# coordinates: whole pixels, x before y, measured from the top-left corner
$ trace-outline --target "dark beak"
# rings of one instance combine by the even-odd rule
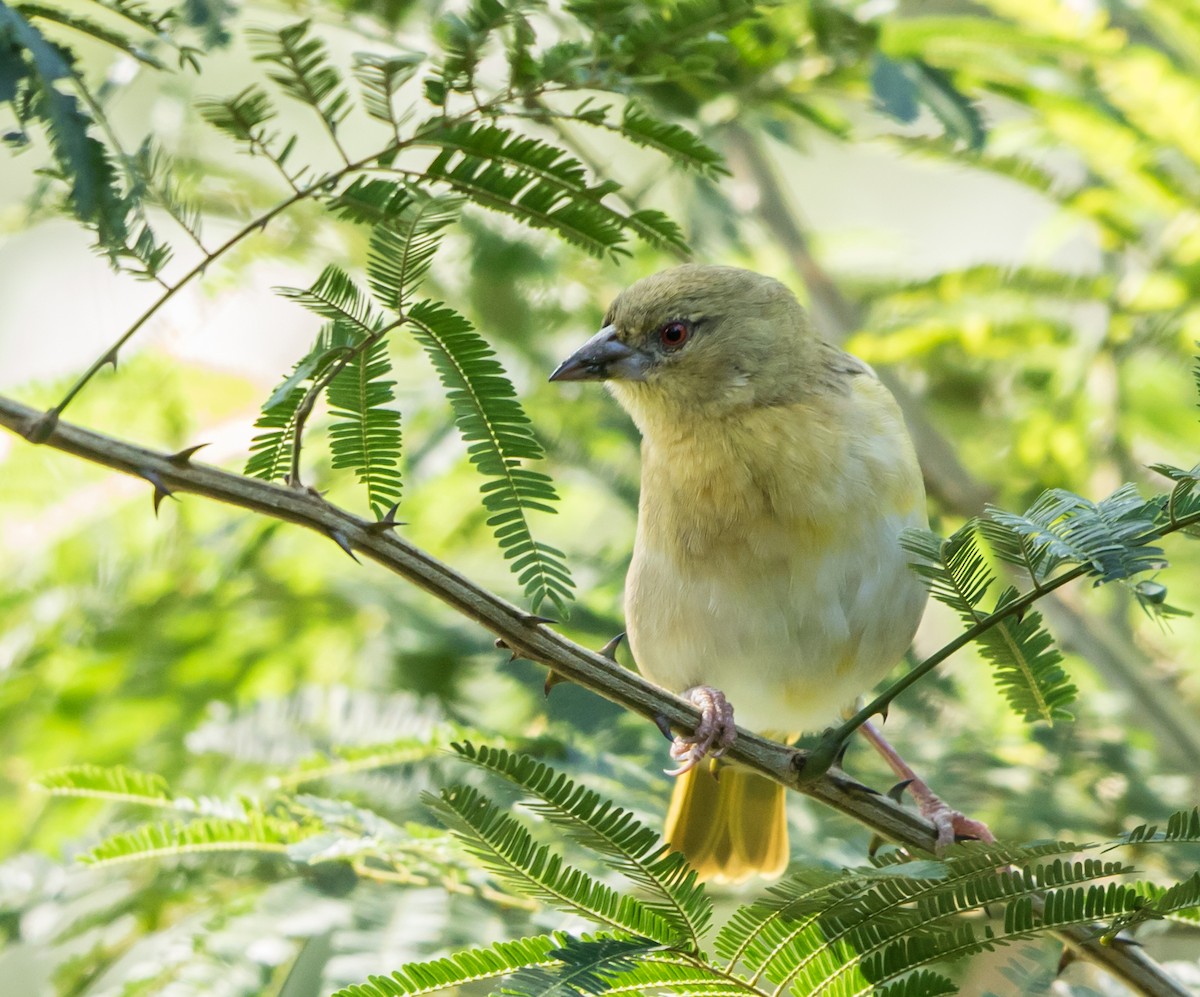
[[[549,381],[568,381],[616,379],[643,381],[650,358],[645,354],[618,340],[616,328],[608,324],[556,368],[550,377]]]

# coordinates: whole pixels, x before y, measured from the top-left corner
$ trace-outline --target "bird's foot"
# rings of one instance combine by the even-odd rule
[[[968,817],[962,812],[950,807],[921,780],[914,777],[907,784],[907,788],[917,803],[919,812],[934,825],[937,835],[935,850],[940,855],[952,844],[959,840],[978,840],[988,843],[995,843],[995,837],[985,823]]]
[[[994,843],[996,839],[985,823],[969,818],[961,812],[950,807],[923,781],[894,749],[874,724],[866,721],[858,730],[872,744],[893,770],[903,781],[889,795],[898,800],[898,791],[909,790],[917,804],[921,814],[933,824],[936,832],[935,852],[940,855],[958,839],[976,839],[988,843]]]
[[[673,738],[670,754],[680,767],[666,770],[666,774],[676,776],[687,773],[706,757],[719,758],[734,742],[736,735],[733,709],[722,692],[707,686],[697,686],[686,691],[683,696],[700,710],[701,718],[692,735],[678,735]]]

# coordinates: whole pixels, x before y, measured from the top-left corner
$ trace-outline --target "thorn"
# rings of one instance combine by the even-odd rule
[[[118,368],[118,351],[115,347],[106,353],[101,362],[101,366],[110,364],[115,372]]]
[[[557,685],[569,682],[568,678],[557,672],[550,670],[547,675],[544,685],[544,696],[548,697],[552,689]]]
[[[599,654],[604,657],[612,661],[616,662],[616,652],[626,635],[625,632],[621,632],[609,641],[600,649]]]
[[[1065,945],[1057,965],[1055,973],[1056,978],[1062,975],[1066,968],[1078,959],[1073,949]]]
[[[534,626],[542,624],[553,624],[557,625],[560,621],[550,618],[533,614],[523,614],[520,621],[527,626]]]
[[[656,714],[653,721],[659,730],[668,741],[674,742],[674,734],[672,733],[670,721],[663,714]]]
[[[833,765],[840,768],[843,767],[843,761],[848,751],[849,745],[849,741],[843,741],[835,755]]]
[[[511,654],[509,659],[509,663],[526,657],[520,653],[509,645],[506,641],[501,638],[496,638],[493,645],[498,649],[503,650],[510,650]]]
[[[369,524],[366,528],[369,533],[378,535],[394,529],[399,526],[407,524],[402,521],[396,520],[395,515],[398,510],[399,504],[398,502],[391,506],[384,516],[375,522]]]
[[[156,517],[163,499],[169,497],[174,497],[174,491],[165,483],[157,472],[149,469],[139,469],[137,473],[154,486],[153,504]]]
[[[898,803],[902,803],[903,793],[914,780],[910,779],[898,783],[889,789],[885,795],[894,802]]]
[[[878,796],[882,795],[878,790],[852,779],[845,779],[839,784],[845,789],[850,791],[872,796]]]
[[[341,549],[357,563],[361,563],[353,550],[349,540],[345,534],[340,530],[328,529],[327,533]]]
[[[167,497],[175,497],[173,492],[157,486],[156,485],[153,497],[154,510],[157,517],[162,500]]]
[[[867,851],[869,858],[874,858],[880,848],[886,846],[886,841],[880,834],[873,834],[869,842]]]
[[[299,478],[295,478],[290,474],[285,474],[282,479],[285,485],[297,491],[304,492],[310,497],[319,500],[323,500],[325,494],[312,485],[305,485]]]
[[[877,715],[880,717],[881,724],[886,722],[889,715],[890,703],[885,703]]]
[[[58,409],[50,409],[30,422],[28,428],[23,434],[28,441],[35,444],[45,443],[53,434],[58,425],[59,413]]]
[[[206,442],[200,444],[185,448],[168,457],[167,460],[174,465],[179,466],[184,466],[188,464],[196,452],[209,445]]]

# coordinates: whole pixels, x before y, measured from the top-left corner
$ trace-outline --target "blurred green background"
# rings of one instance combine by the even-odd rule
[[[948,445],[926,461],[934,528],[946,534],[986,502],[1021,510],[1047,486],[1099,498],[1129,480],[1149,494],[1165,485],[1146,465],[1200,459],[1193,363],[1200,318],[1200,6],[1184,2],[845,3],[774,4],[728,33],[727,59],[693,82],[646,83],[643,95],[724,153],[731,175],[712,180],[665,168],[659,156],[580,131],[567,136],[599,175],[619,180],[630,203],[665,210],[683,226],[697,258],[771,273],[795,288],[827,330],[907,390],[911,413]],[[12,994],[316,994],[454,946],[560,925],[561,917],[504,902],[469,874],[408,886],[309,871],[269,856],[181,859],[82,870],[71,858],[134,816],[96,801],[53,799],[30,780],[61,765],[121,764],[165,775],[175,791],[198,799],[267,793],[273,775],[333,746],[388,743],[439,717],[538,752],[656,821],[669,791],[658,732],[571,685],[543,699],[541,670],[493,649],[489,635],[372,565],[358,565],[317,536],[189,497],[152,511],[148,486],[0,435],[0,962]],[[1193,617],[1150,620],[1124,588],[1070,589],[1044,611],[1081,691],[1073,723],[1028,726],[1009,712],[969,648],[897,704],[887,730],[937,790],[1006,839],[1102,839],[1196,802],[1200,785],[1200,632]],[[537,430],[562,498],[559,515],[537,517],[536,535],[566,552],[580,592],[563,632],[596,648],[622,629],[619,599],[635,526],[637,434],[597,387],[546,384],[554,364],[593,332],[621,287],[677,260],[641,245],[622,262],[601,261],[502,218],[471,209],[435,261],[431,282],[497,349]],[[239,471],[263,400],[316,334],[317,319],[271,292],[273,285],[308,285],[326,262],[362,266],[362,234],[304,207],[284,216],[176,297],[69,410],[71,421],[167,451],[209,441],[201,459]],[[263,73],[245,49],[245,29],[312,17],[337,61],[363,48],[428,50],[439,3],[206,6],[195,29],[213,44],[199,74],[150,72],[91,40],[73,38],[117,128],[134,145],[148,129],[176,158],[176,174],[216,242],[282,196],[277,181],[194,115],[195,97],[232,94]],[[56,215],[37,169],[49,161],[38,144],[0,162],[0,392],[46,406],[156,297],[153,287],[113,275],[80,228]],[[426,357],[401,334],[393,343],[405,441],[403,535],[493,590],[521,601],[478,504],[478,485]],[[463,774],[445,757],[353,775],[328,793],[403,821],[431,824],[416,796]],[[862,862],[869,833],[797,797],[792,804],[796,855],[826,862]],[[1005,977],[1011,950],[961,971],[965,993],[1033,992],[1051,977],[1057,951],[1041,944]],[[1200,608],[1200,558],[1184,538],[1173,538],[1163,582],[1175,607]],[[334,503],[367,512],[353,477],[333,470],[310,446],[307,475]],[[1164,929],[1143,939],[1153,953],[1200,981],[1196,936]],[[921,657],[960,632],[950,613],[932,606],[915,643]],[[1150,873],[1188,875],[1197,858],[1157,851],[1134,857]],[[871,756],[853,746],[845,767],[881,789],[890,780]],[[1079,993],[1109,985],[1078,964],[1063,977]],[[547,30],[571,34],[571,17],[555,8]],[[309,123],[289,108],[288,119],[320,153]],[[365,126],[351,118],[343,141],[365,141]]]

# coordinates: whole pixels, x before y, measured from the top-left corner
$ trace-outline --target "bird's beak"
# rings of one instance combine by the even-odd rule
[[[613,379],[639,381],[644,380],[649,358],[646,354],[630,347],[618,339],[615,326],[608,324],[573,354],[561,363],[550,376],[549,381],[604,380]]]

